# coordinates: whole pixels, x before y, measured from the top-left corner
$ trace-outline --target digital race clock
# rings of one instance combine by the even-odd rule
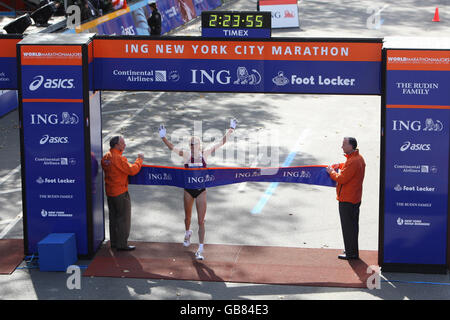
[[[201,16],[202,20],[202,37],[209,37],[254,38],[270,38],[271,34],[271,12],[250,12],[228,11],[203,11]]]

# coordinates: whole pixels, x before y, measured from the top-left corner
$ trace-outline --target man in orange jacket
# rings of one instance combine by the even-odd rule
[[[343,141],[342,148],[347,159],[345,163],[337,165],[329,166],[326,169],[331,179],[337,182],[336,190],[339,203],[339,210],[345,249],[345,253],[338,256],[339,259],[349,260],[354,259],[359,259],[358,237],[359,229],[359,211],[362,195],[362,188],[365,171],[365,162],[363,158],[359,153],[356,139],[352,137],[345,137]],[[341,169],[338,174],[335,169]]]
[[[137,174],[140,170],[142,166],[144,157],[143,154],[139,154],[134,164],[130,164],[126,158],[122,154],[126,146],[124,138],[120,136],[116,136],[110,139],[110,151],[104,155],[101,162],[105,175],[105,188],[109,212],[110,243],[112,248],[119,250],[134,250],[136,247],[128,245],[128,240],[131,224],[131,203],[128,191],[128,176]]]

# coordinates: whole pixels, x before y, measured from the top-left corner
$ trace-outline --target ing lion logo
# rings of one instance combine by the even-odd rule
[[[431,118],[427,118],[425,121],[425,128],[422,130],[427,131],[441,131],[443,130],[443,126],[442,122],[438,120],[434,121]]]
[[[249,73],[246,67],[238,67],[237,70],[237,80],[233,82],[235,83],[233,84],[241,84],[258,85],[261,81],[261,76],[256,69],[251,69],[252,73]]]

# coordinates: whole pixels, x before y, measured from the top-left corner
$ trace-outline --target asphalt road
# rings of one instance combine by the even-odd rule
[[[281,165],[291,156],[291,166],[327,164],[345,161],[340,148],[344,136],[354,136],[358,140],[360,151],[367,163],[360,220],[360,250],[378,250],[378,219],[380,127],[380,96],[305,95],[142,92],[102,92],[102,112],[104,151],[108,149],[108,138],[118,133],[125,137],[127,145],[124,155],[133,161],[140,151],[145,155],[144,164],[177,165],[158,136],[157,129],[160,123],[165,123],[169,135],[177,133],[189,134],[200,123],[205,145],[211,133],[224,133],[232,116],[240,121],[234,136],[224,149],[235,151],[211,159],[208,164],[216,166],[266,166],[264,159],[249,151],[255,138],[260,146],[270,146],[270,150],[277,154],[272,163]],[[68,275],[64,273],[47,273],[32,269],[20,269],[8,276],[0,276],[0,299],[305,299],[449,299],[450,285],[410,283],[412,281],[449,283],[449,275],[383,274],[384,281],[401,280],[406,282],[382,282],[382,289],[353,289],[184,281],[134,279],[82,278],[80,290],[69,290],[66,285]],[[321,248],[343,248],[337,205],[334,188],[294,184],[247,183],[208,189],[208,208],[206,221],[206,243],[258,245]],[[300,1],[300,29],[273,30],[272,37],[372,37],[395,36],[437,36],[449,34],[449,22],[431,23],[435,6],[441,5],[441,17],[445,14],[444,2],[401,1],[389,2],[380,13],[382,21],[376,29],[369,22],[373,6],[372,1]],[[130,190],[133,216],[130,240],[144,241],[181,242],[184,235],[182,190],[174,187],[132,186]],[[22,238],[20,163],[20,148],[17,110],[0,118],[0,238]],[[255,1],[237,0],[228,2],[224,9],[243,10],[255,10]],[[198,20],[175,32],[176,35],[200,35]],[[195,210],[192,221],[194,233],[192,242],[197,243]],[[271,196],[264,205],[258,205],[267,190]],[[86,265],[90,261],[79,261]]]

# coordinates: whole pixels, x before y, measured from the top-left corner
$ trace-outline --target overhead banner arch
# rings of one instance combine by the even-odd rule
[[[449,264],[449,168],[450,112],[449,99],[450,45],[409,48],[405,45],[398,47],[389,47],[380,39],[281,38],[245,40],[206,39],[198,37],[99,36],[87,34],[73,36],[52,34],[44,37],[29,35],[17,44],[17,84],[10,80],[8,90],[19,90],[19,112],[21,127],[22,176],[25,250],[27,254],[35,252],[37,242],[51,232],[76,232],[79,256],[93,255],[104,237],[102,173],[98,168],[98,159],[102,156],[100,90],[141,91],[231,92],[262,93],[380,95],[382,111],[380,173],[379,265],[386,271],[446,272]],[[244,177],[248,173],[236,171],[237,177]],[[154,177],[164,176],[165,171],[158,171]]]
[[[381,39],[354,40],[350,39],[331,40],[327,39],[313,39],[303,40],[284,38],[265,40],[238,40],[208,39],[197,37],[176,37],[153,39],[137,37],[99,37],[94,38],[94,85],[96,90],[188,91],[276,93],[304,93],[381,95]]]

